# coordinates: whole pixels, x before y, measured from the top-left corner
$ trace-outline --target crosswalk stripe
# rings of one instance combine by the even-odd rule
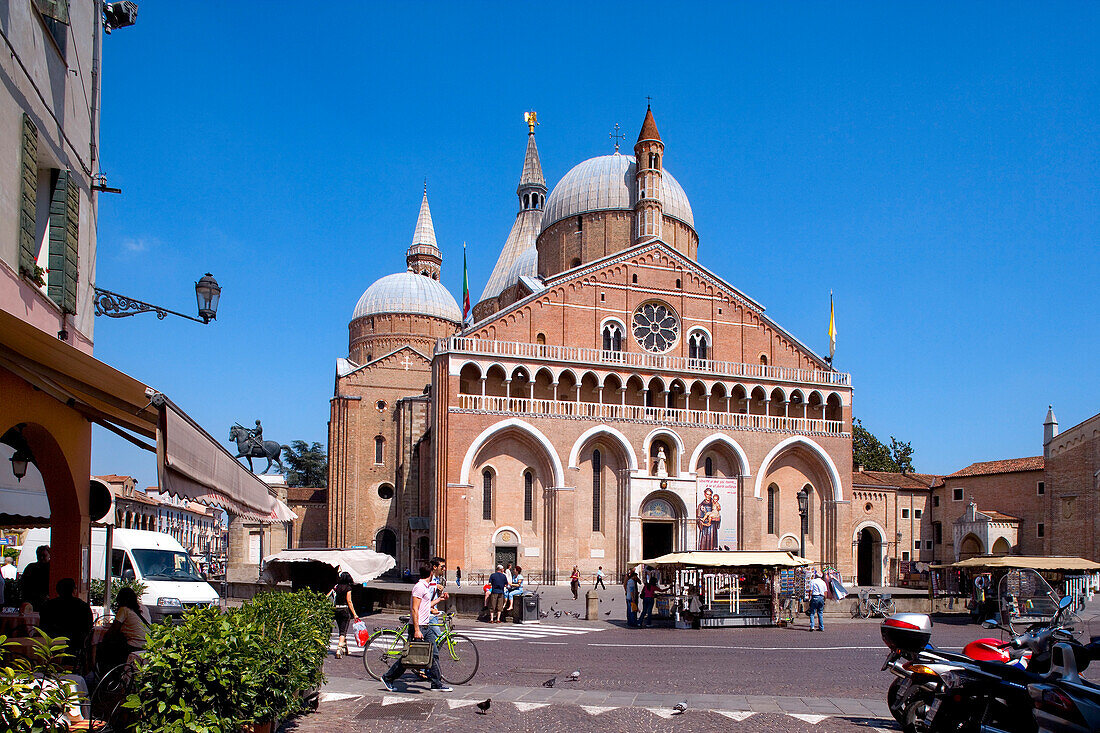
[[[823,720],[827,719],[829,715],[814,714],[786,713],[787,715],[811,724],[815,725]]]
[[[519,712],[526,712],[548,706],[549,703],[516,702],[515,702],[513,704]]]

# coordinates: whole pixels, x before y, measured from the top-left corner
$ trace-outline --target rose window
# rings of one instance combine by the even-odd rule
[[[677,317],[670,307],[662,303],[650,302],[642,305],[633,313],[632,328],[635,339],[644,350],[654,353],[662,353],[669,350],[677,340],[679,331],[679,323]]]

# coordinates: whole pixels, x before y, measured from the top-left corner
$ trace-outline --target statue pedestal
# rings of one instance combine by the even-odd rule
[[[259,578],[260,566],[263,557],[271,555],[286,549],[290,530],[289,522],[263,523],[245,519],[230,512],[228,516],[228,533],[229,537],[226,573],[228,582],[257,582]],[[280,474],[260,474],[256,477],[275,490],[277,497],[285,503],[287,496],[287,484],[284,476]]]

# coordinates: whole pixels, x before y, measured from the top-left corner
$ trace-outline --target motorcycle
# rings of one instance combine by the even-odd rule
[[[1052,653],[1051,670],[1046,681],[1027,685],[1034,706],[1033,715],[1040,733],[1094,733],[1100,730],[1100,686],[1081,678],[1079,674],[1086,669],[1091,661],[1100,660],[1100,637],[1092,637],[1090,644],[1083,646],[1061,643],[1055,644]]]
[[[891,711],[907,733],[921,733],[925,731],[1028,731],[1038,730],[1031,714],[1032,701],[1026,685],[1043,681],[1039,674],[1050,669],[1051,647],[1057,643],[1076,644],[1066,624],[1070,598],[1056,603],[1056,594],[1034,570],[1012,570],[1002,579],[1000,591],[1001,623],[991,620],[982,625],[986,628],[1001,628],[1013,637],[1007,642],[991,638],[975,640],[960,655],[930,646],[931,620],[926,614],[897,614],[885,620],[880,627],[882,638],[891,651],[883,667],[897,677],[886,696]]]

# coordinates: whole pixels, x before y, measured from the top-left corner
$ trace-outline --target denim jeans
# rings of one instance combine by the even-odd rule
[[[639,625],[643,625],[652,621],[652,614],[655,598],[651,597],[643,597],[642,602],[642,612],[638,619]]]
[[[814,627],[814,618],[817,617],[817,628],[823,630],[823,612],[825,604],[825,598],[822,596],[812,596],[810,603],[810,625],[811,631]]]
[[[638,625],[637,613],[634,609],[629,595],[626,599],[627,614],[627,622],[629,626],[633,627]]]
[[[434,623],[420,626],[425,641],[433,643],[433,654],[432,663],[427,672],[432,688],[443,686],[438,660],[438,638],[442,632],[442,628]],[[392,682],[403,675],[406,669],[403,660],[398,658],[383,676],[385,681]],[[411,623],[409,628],[410,640],[413,640]]]

